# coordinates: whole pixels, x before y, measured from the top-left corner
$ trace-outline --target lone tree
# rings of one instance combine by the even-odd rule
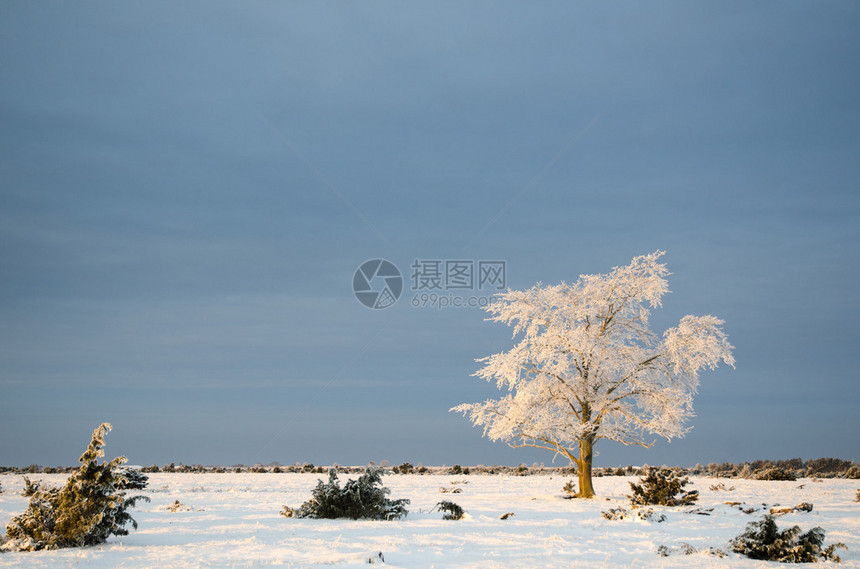
[[[540,283],[525,291],[508,290],[485,308],[493,320],[513,326],[513,337],[520,340],[511,350],[477,360],[486,364],[473,375],[495,381],[499,389],[509,393],[499,399],[453,407],[451,411],[462,412],[476,425],[484,426],[484,437],[507,442],[511,447],[533,447],[551,450],[568,458],[577,468],[580,498],[594,497],[592,478],[593,447],[598,439],[608,439],[627,445],[652,446],[651,434],[669,439],[686,434],[685,421],[693,415],[692,398],[698,387],[698,371],[703,368],[714,369],[721,360],[733,367],[732,347],[721,328],[723,321],[713,316],[686,316],[660,338],[649,327],[650,308],[661,307],[661,297],[668,292],[666,266],[658,262],[664,251],[657,251],[648,255],[635,257],[628,266],[616,267],[609,274],[582,275],[576,283],[542,287]]]

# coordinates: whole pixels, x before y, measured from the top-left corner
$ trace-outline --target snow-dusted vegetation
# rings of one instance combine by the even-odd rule
[[[485,364],[475,375],[494,382],[505,395],[499,399],[453,407],[452,411],[462,412],[490,438],[514,446],[546,449],[564,457],[577,466],[580,498],[593,497],[592,466],[595,444],[602,439],[646,447],[653,445],[652,435],[672,440],[690,429],[685,423],[693,414],[692,399],[697,390],[699,371],[716,368],[721,362],[734,366],[732,347],[721,327],[723,321],[713,316],[684,316],[678,325],[658,336],[649,326],[650,309],[659,308],[668,289],[666,265],[658,262],[664,251],[656,252],[634,258],[628,266],[616,267],[607,274],[583,275],[574,283],[549,286],[536,285],[525,291],[509,290],[496,296],[497,300],[485,308],[491,320],[512,326],[517,343],[511,350],[480,359]]]
[[[133,509],[140,528],[126,536],[111,536],[105,544],[82,548],[0,554],[1,568],[80,567],[92,568],[289,567],[359,567],[371,562],[393,567],[689,567],[779,567],[774,563],[752,560],[732,551],[732,540],[773,510],[779,531],[797,526],[805,533],[819,526],[825,531],[824,544],[843,542],[849,549],[837,551],[844,567],[860,567],[860,505],[855,500],[859,480],[802,478],[793,482],[692,476],[688,489],[700,491],[695,506],[647,506],[653,514],[639,517],[629,503],[630,482],[639,483],[639,475],[596,477],[597,499],[569,499],[562,488],[570,477],[557,474],[518,476],[511,475],[387,474],[381,481],[394,497],[411,499],[408,516],[394,521],[299,519],[279,515],[283,505],[307,502],[323,473],[150,473],[149,486],[141,492],[152,500]],[[4,525],[27,508],[22,474],[0,473],[0,524]],[[444,520],[437,505],[452,495],[442,489],[460,489],[453,501],[467,513],[458,521]],[[31,474],[31,480],[62,486],[69,474]],[[625,508],[631,515],[608,519],[602,513]],[[342,482],[360,475],[341,474]]]
[[[126,490],[141,490],[146,487],[147,477],[134,469],[122,468],[125,458],[118,457],[109,462],[98,460],[104,456],[105,435],[111,430],[110,424],[104,423],[93,432],[91,441],[80,460],[81,466],[70,475],[61,487],[54,487],[25,478],[21,495],[28,498],[27,508],[23,513],[14,517],[6,526],[5,537],[0,534],[0,551],[32,551],[97,545],[103,543],[112,535],[122,536],[128,534],[127,525],[137,525],[127,510],[135,505],[138,500],[149,500],[146,496],[126,497]]]

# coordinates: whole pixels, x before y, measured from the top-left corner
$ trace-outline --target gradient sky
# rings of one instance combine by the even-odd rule
[[[523,288],[605,271],[655,249],[666,249],[671,291],[652,322],[658,333],[688,313],[719,315],[735,348],[737,367],[703,373],[690,435],[643,450],[599,442],[595,466],[831,456],[860,460],[857,363],[860,261],[860,5],[850,2],[466,3],[10,2],[0,3],[0,465],[74,464],[100,421],[113,423],[107,453],[127,455],[133,464],[270,462],[475,464],[552,462],[548,452],[516,450],[491,442],[449,407],[498,395],[494,387],[473,376],[479,358],[511,347],[510,331],[474,308],[411,307],[409,264],[418,259],[506,260],[508,287]],[[404,272],[406,290],[394,307],[373,311],[359,304],[350,289],[356,267],[370,258],[387,258]]]

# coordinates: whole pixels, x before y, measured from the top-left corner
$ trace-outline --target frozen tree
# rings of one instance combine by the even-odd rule
[[[634,258],[629,265],[615,268],[608,274],[582,275],[576,283],[543,286],[539,283],[525,291],[508,290],[485,308],[493,320],[512,326],[516,344],[511,350],[477,360],[485,365],[473,375],[495,381],[500,390],[508,393],[499,399],[453,407],[452,411],[463,412],[474,424],[482,426],[488,439],[504,441],[514,447],[536,447],[550,450],[569,459],[577,467],[580,497],[593,497],[592,472],[593,446],[601,438],[629,445],[651,446],[653,434],[668,439],[685,435],[685,421],[693,415],[692,398],[698,387],[698,370],[714,368],[722,361],[734,367],[732,348],[720,326],[724,321],[712,316],[684,316],[676,327],[666,330],[661,338],[649,328],[650,308],[661,307],[661,297],[668,292],[666,266],[658,262],[664,251]]]

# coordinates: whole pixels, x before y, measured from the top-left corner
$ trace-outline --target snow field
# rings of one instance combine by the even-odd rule
[[[860,481],[830,479],[817,482],[804,478],[795,482],[735,480],[692,477],[692,488],[700,490],[699,510],[713,509],[708,516],[688,513],[695,508],[652,508],[668,518],[663,524],[633,519],[614,521],[604,519],[600,512],[613,508],[631,509],[625,496],[636,477],[606,477],[593,480],[599,497],[593,500],[564,500],[561,489],[568,478],[557,476],[501,477],[497,476],[389,475],[382,479],[394,498],[410,498],[409,515],[400,522],[290,519],[278,515],[283,505],[296,507],[308,499],[321,474],[244,473],[240,474],[153,473],[144,492],[153,501],[140,503],[131,512],[140,529],[99,547],[38,552],[0,554],[0,568],[145,568],[366,567],[370,558],[389,567],[485,567],[670,568],[779,567],[773,563],[750,560],[733,554],[721,559],[703,552],[659,557],[655,551],[661,544],[676,550],[684,542],[702,551],[710,547],[727,549],[727,542],[764,513],[762,504],[792,506],[806,501],[815,504],[813,512],[788,514],[777,519],[780,528],[796,524],[805,530],[818,525],[827,530],[826,542],[843,541],[850,549],[841,552],[843,568],[860,567],[860,504],[854,501]],[[21,475],[0,474],[0,526],[26,508],[27,499],[19,496],[24,483]],[[464,508],[469,515],[462,521],[445,521],[433,507],[441,500],[453,501]],[[30,476],[59,486],[67,475],[34,475]],[[751,515],[725,503],[733,500],[758,509]],[[709,487],[721,482],[733,490],[711,491]],[[170,511],[176,499],[191,510]],[[515,512],[515,518],[498,519],[505,512]],[[439,489],[461,488],[460,493],[443,492]],[[358,475],[340,475],[341,482]]]

